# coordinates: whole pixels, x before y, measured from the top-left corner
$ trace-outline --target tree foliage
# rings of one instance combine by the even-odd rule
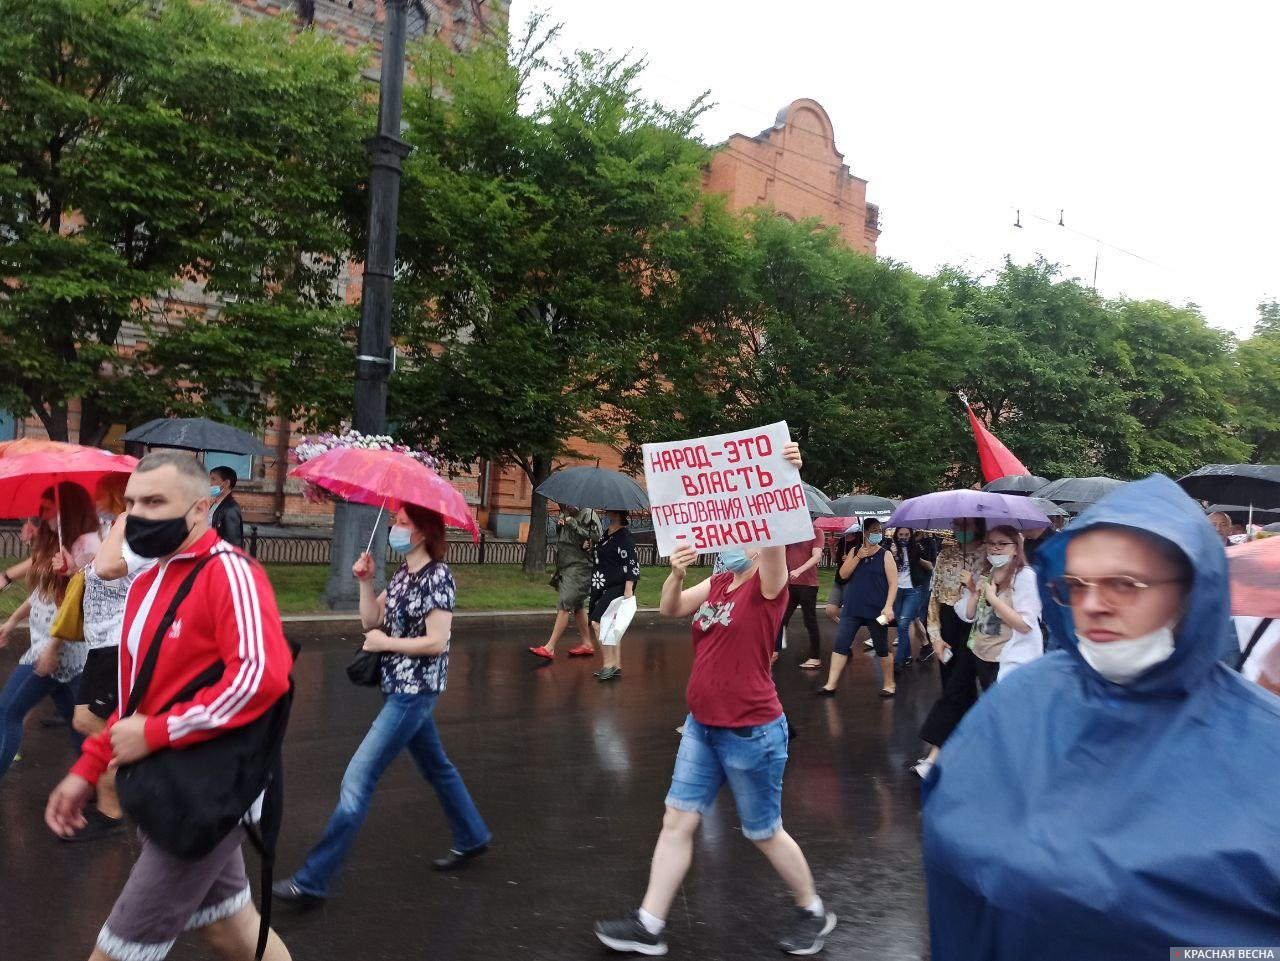
[[[282,22],[233,22],[223,6],[178,0],[157,4],[131,0],[0,0],[0,285],[1,401],[17,414],[36,413],[52,436],[67,439],[71,406],[80,402],[82,442],[97,443],[111,424],[212,402],[240,420],[261,420],[269,410],[313,414],[326,400],[312,389],[339,358],[349,368],[349,352],[340,346],[346,318],[335,283],[352,243],[349,214],[359,199],[363,103],[356,62],[335,43],[309,34],[293,36]]]
[[[550,474],[554,458],[571,453],[574,439],[626,443],[626,402],[657,347],[650,303],[666,283],[665,234],[698,203],[699,166],[707,154],[689,135],[700,105],[673,112],[643,100],[635,89],[641,63],[588,52],[550,63],[543,51],[554,34],[535,19],[522,43],[510,53],[497,43],[459,57],[440,42],[421,48],[413,62],[416,83],[406,92],[407,137],[415,148],[406,164],[401,218],[402,310],[397,332],[417,360],[392,383],[392,414],[404,434],[431,440],[446,458],[497,457],[519,464],[535,487]],[[537,567],[545,534],[545,499],[535,495],[529,555]]]

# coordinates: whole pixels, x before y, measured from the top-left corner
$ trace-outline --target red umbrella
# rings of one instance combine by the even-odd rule
[[[334,448],[289,471],[291,475],[323,488],[344,500],[395,510],[405,503],[414,504],[440,514],[447,524],[469,531],[475,541],[479,539],[479,530],[472,512],[463,495],[434,471],[406,454],[383,449]]]
[[[38,514],[42,496],[46,490],[64,482],[76,483],[92,493],[100,479],[112,473],[132,473],[138,461],[131,456],[114,454],[95,448],[69,445],[64,449],[42,450],[3,457],[0,461],[0,518],[30,517]]]

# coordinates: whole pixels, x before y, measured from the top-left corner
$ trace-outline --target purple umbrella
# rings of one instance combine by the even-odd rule
[[[932,493],[909,499],[897,508],[886,523],[887,527],[901,526],[919,529],[951,528],[956,518],[975,517],[984,519],[988,526],[1008,525],[1020,530],[1028,530],[1052,526],[1045,513],[1031,498],[970,490],[957,490]]]

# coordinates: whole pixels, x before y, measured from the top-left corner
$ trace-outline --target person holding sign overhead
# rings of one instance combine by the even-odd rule
[[[690,866],[696,830],[726,781],[734,797],[744,836],[756,844],[789,888],[796,907],[793,922],[778,944],[785,952],[801,955],[817,954],[837,920],[819,898],[805,855],[782,826],[781,793],[788,752],[787,725],[770,672],[774,641],[789,597],[786,547],[735,546],[719,552],[727,570],[686,589],[684,582],[689,567],[697,560],[697,550],[686,543],[671,553],[671,573],[663,585],[660,608],[664,616],[693,617],[693,664],[687,690],[689,714],[685,721],[662,828],[653,856],[648,888],[639,909],[618,920],[596,922],[597,939],[613,950],[655,956],[667,953],[664,931],[668,912]],[[788,442],[782,450],[787,463],[798,469],[802,463],[798,445]]]
[[[892,555],[881,547],[883,537],[880,521],[870,517],[863,525],[864,541],[860,548],[846,557],[840,568],[840,577],[846,581],[843,591],[843,605],[826,684],[814,693],[822,695],[834,694],[839,679],[849,660],[854,638],[860,627],[867,626],[883,675],[880,697],[891,698],[896,695],[896,684],[890,655],[887,624],[893,620],[893,608],[898,588],[897,568]]]

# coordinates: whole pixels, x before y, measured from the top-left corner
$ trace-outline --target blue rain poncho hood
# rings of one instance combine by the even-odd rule
[[[1194,573],[1171,657],[1124,687],[1103,679],[1079,654],[1070,610],[1044,596],[1044,617],[1060,649],[1000,680],[957,727],[925,784],[924,839],[933,961],[1004,959],[1119,961],[1168,958],[1170,946],[1280,945],[1280,699],[1242,678],[1219,661],[1232,646],[1226,552],[1201,509],[1168,478],[1157,475],[1119,488],[1047,543],[1035,560],[1041,585],[1063,573],[1070,540],[1100,525],[1118,526],[1163,539],[1185,555]]]

